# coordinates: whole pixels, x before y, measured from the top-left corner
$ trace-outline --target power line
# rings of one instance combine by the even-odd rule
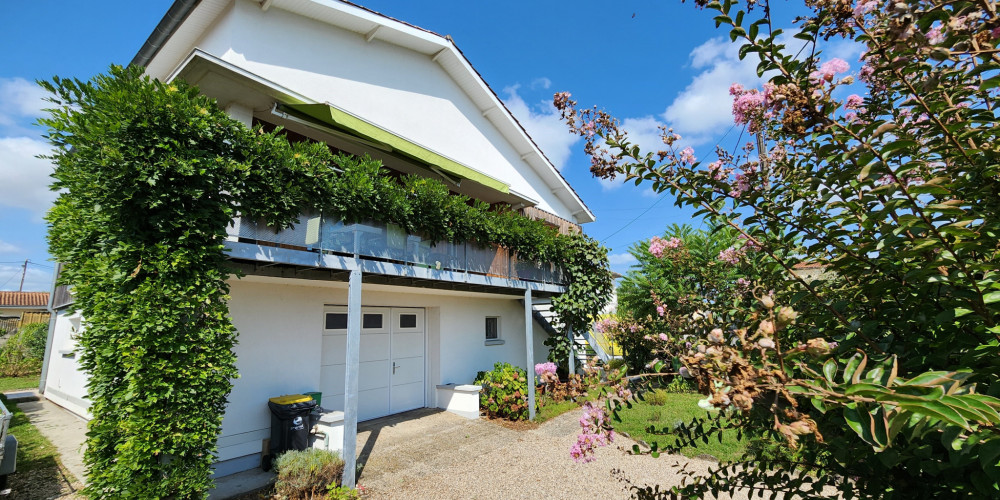
[[[2,289],[14,278],[18,276],[19,272],[16,272],[9,277],[3,284],[0,284],[0,289]]]
[[[666,194],[661,194],[659,198],[656,201],[637,216],[614,232],[603,239],[599,242],[603,243],[626,228],[647,213],[661,201],[666,198]],[[712,153],[717,155],[717,149],[721,143],[736,126],[735,122],[718,141]],[[737,140],[737,148],[739,140],[742,138],[742,130],[740,136]]]

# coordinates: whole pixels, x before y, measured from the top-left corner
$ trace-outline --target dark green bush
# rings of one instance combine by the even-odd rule
[[[477,374],[474,384],[483,386],[480,395],[480,405],[483,412],[490,417],[503,418],[516,421],[528,419],[529,410],[526,400],[527,390],[527,375],[524,369],[512,366],[508,363],[497,362],[492,371],[482,371]]]
[[[284,500],[309,500],[315,498],[325,498],[331,488],[336,489],[340,482],[344,468],[344,462],[338,453],[314,448],[309,448],[302,451],[288,451],[279,456],[275,462],[275,469],[277,476],[277,480],[275,484],[275,497]]]

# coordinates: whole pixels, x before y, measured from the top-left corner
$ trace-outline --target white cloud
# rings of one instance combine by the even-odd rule
[[[679,134],[683,136],[689,145],[699,145],[708,142],[732,125],[732,99],[728,92],[731,84],[738,82],[748,87],[761,85],[762,81],[756,74],[757,59],[753,54],[742,61],[738,58],[738,45],[729,43],[720,38],[712,38],[694,49],[691,53],[691,66],[696,69],[703,69],[666,109],[663,116]]]
[[[51,288],[52,276],[52,272],[50,269],[38,267],[29,263],[24,278],[23,291],[47,291]],[[8,291],[17,290],[20,284],[23,268],[18,265],[0,265],[0,290],[4,290]]]
[[[43,115],[42,110],[49,104],[43,100],[49,93],[34,83],[21,78],[0,78],[0,126],[5,127],[17,128]]]
[[[546,90],[550,88],[552,83],[550,79],[545,77],[541,77],[534,79],[529,87],[533,90],[542,89]]]
[[[515,85],[503,89],[507,97],[503,102],[557,169],[562,169],[572,152],[572,148],[580,138],[576,135],[570,132],[568,127],[563,123],[559,113],[550,102],[542,101],[536,106],[529,106],[518,93],[519,86]]]
[[[19,247],[13,244],[0,240],[0,254],[12,253],[16,253],[22,251]]]
[[[41,140],[25,137],[0,137],[0,180],[0,205],[27,209],[39,215],[44,214],[56,197],[55,193],[49,190],[50,177],[53,167],[49,160],[36,158],[40,155],[50,153],[50,147]]]
[[[614,254],[609,254],[608,257],[609,263],[614,266],[623,266],[632,264],[638,261],[631,253],[625,252],[624,253]]]

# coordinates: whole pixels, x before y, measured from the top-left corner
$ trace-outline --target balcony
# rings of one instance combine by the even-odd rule
[[[322,214],[316,215],[304,214],[293,228],[279,230],[250,219],[236,218],[228,231],[227,249],[231,258],[250,261],[292,265],[314,269],[350,270],[357,265],[364,273],[464,283],[484,286],[522,289],[528,286],[539,291],[562,292],[566,283],[561,269],[554,264],[517,259],[516,255],[502,247],[432,240],[419,234],[408,234],[401,226],[376,222],[345,224],[342,220]]]

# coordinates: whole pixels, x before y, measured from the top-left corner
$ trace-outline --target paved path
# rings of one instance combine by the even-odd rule
[[[43,398],[37,400],[17,402],[18,406],[42,435],[46,437],[57,449],[61,456],[61,461],[79,482],[83,480],[85,470],[82,459],[86,436],[87,424],[86,420]]]
[[[513,430],[487,420],[467,420],[449,413],[420,410],[406,414],[410,419],[393,418],[361,425],[359,429],[359,462],[364,463],[358,483],[367,488],[372,499],[396,498],[405,499],[524,499],[629,498],[628,484],[620,478],[625,478],[637,485],[657,484],[664,486],[679,484],[678,466],[687,465],[688,470],[705,471],[713,462],[666,455],[657,459],[647,456],[632,456],[619,449],[620,444],[630,448],[632,443],[621,436],[615,445],[598,450],[596,460],[586,464],[574,462],[568,454],[579,428],[580,409],[568,412],[531,430]]]

